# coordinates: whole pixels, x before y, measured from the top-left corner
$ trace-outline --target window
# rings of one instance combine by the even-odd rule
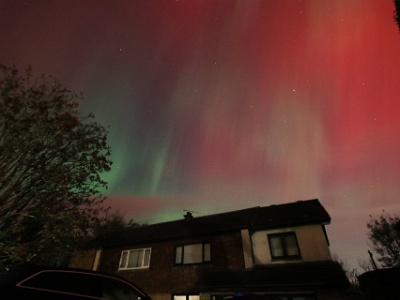
[[[151,249],[149,248],[144,248],[142,249],[138,249],[128,250],[122,251],[120,260],[119,269],[132,269],[145,268],[149,268],[150,259],[150,255]]]
[[[271,252],[272,259],[285,259],[298,258],[300,257],[300,253],[295,233],[293,232],[287,232],[289,233],[272,234],[268,235],[268,239]]]
[[[173,300],[200,300],[200,296],[198,295],[173,295]]]
[[[211,260],[211,256],[210,243],[199,243],[197,244],[193,244],[178,246],[176,247],[175,256],[175,264],[192,264],[210,262]]]

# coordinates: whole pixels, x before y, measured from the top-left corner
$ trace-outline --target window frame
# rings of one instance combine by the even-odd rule
[[[201,242],[199,243],[192,243],[176,245],[175,247],[174,258],[174,265],[180,266],[187,265],[206,264],[211,263],[211,242]],[[195,245],[201,245],[201,261],[197,262],[185,263],[185,250],[184,252],[185,247],[189,246],[193,246]],[[180,262],[177,262],[178,255],[178,249],[180,249]],[[206,247],[208,247],[208,255],[206,255],[205,250],[206,252]],[[206,260],[207,256],[209,258]]]
[[[194,298],[195,296],[195,298],[199,298],[200,300],[200,294],[172,294],[172,300],[176,300],[178,296],[179,297],[185,297],[185,300],[190,300]]]
[[[271,258],[273,260],[286,260],[301,259],[301,253],[296,234],[294,231],[290,231],[292,232],[284,232],[269,234],[267,236],[269,247]],[[286,239],[285,238],[287,237],[290,236],[294,238],[294,239],[298,254],[292,255],[288,254],[288,247],[286,243]],[[283,255],[282,256],[278,256],[274,255],[273,250],[271,239],[273,238],[279,238],[280,246],[281,246],[283,251]]]
[[[118,270],[126,270],[145,269],[149,269],[150,265],[151,255],[151,249],[152,248],[149,247],[145,248],[139,248],[123,250],[121,252],[118,268]],[[142,259],[141,264],[140,266],[132,267],[128,267],[129,261],[129,257],[131,253],[131,252],[139,251],[139,257],[140,255],[140,251],[143,251]],[[148,259],[147,266],[145,263],[146,253],[148,250]],[[126,254],[124,267],[121,266],[124,258],[124,254]]]

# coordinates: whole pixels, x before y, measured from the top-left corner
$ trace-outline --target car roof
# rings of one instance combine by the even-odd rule
[[[47,271],[64,272],[75,272],[83,274],[88,274],[96,276],[102,276],[117,279],[122,281],[131,285],[135,288],[146,297],[150,298],[142,289],[132,282],[128,280],[118,276],[111,274],[96,271],[74,268],[59,267],[49,266],[27,265],[23,265],[21,266],[16,266],[12,267],[4,273],[0,274],[0,289],[6,288],[17,284],[25,279],[41,272]]]

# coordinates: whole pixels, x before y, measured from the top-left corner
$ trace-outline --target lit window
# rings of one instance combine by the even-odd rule
[[[200,300],[200,296],[198,295],[173,295],[173,300]]]
[[[211,260],[211,250],[210,243],[200,243],[196,244],[182,245],[176,247],[175,256],[175,264],[192,264],[210,262]]]
[[[128,250],[122,251],[120,260],[119,269],[130,269],[145,268],[149,268],[150,259],[150,255],[151,249],[149,248],[144,248],[142,249],[138,249]]]
[[[294,232],[285,233],[275,234],[268,235],[268,239],[271,252],[272,259],[279,259],[298,258],[300,257],[300,253],[295,233]]]

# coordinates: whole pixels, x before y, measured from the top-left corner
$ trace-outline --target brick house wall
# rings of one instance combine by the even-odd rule
[[[243,251],[240,231],[239,232],[207,236],[148,244],[143,244],[117,248],[107,249],[103,249],[102,257],[99,267],[99,271],[118,275],[132,281],[148,293],[154,300],[171,299],[172,294],[195,294],[194,285],[205,272],[220,270],[225,270],[244,269],[244,264]],[[175,253],[175,247],[179,245],[197,243],[201,243],[205,242],[211,242],[211,263],[188,265],[174,265]],[[145,269],[123,270],[117,270],[122,250],[134,249],[151,247],[150,267]]]
[[[74,253],[70,260],[69,265],[70,268],[76,268],[83,269],[92,270],[96,254],[96,249],[92,249],[85,251],[81,251]]]
[[[173,295],[179,296],[179,300],[220,300],[234,292],[253,293],[269,293],[309,295],[313,299],[325,300],[340,299],[348,284],[342,269],[332,261],[324,225],[330,223],[330,216],[317,199],[286,204],[252,208],[196,218],[189,217],[185,219],[122,230],[94,240],[88,245],[92,250],[75,257],[71,261],[71,265],[89,268],[95,268],[99,271],[123,277],[138,285],[155,300],[174,300]],[[272,261],[268,235],[280,235],[285,233],[295,234],[301,255],[301,259],[297,256],[288,260],[284,258]],[[177,246],[181,246],[201,243],[211,244],[210,262],[189,265],[175,264],[175,251]],[[149,267],[137,269],[118,270],[122,250],[151,248]],[[196,254],[200,254],[200,248],[191,247]]]

